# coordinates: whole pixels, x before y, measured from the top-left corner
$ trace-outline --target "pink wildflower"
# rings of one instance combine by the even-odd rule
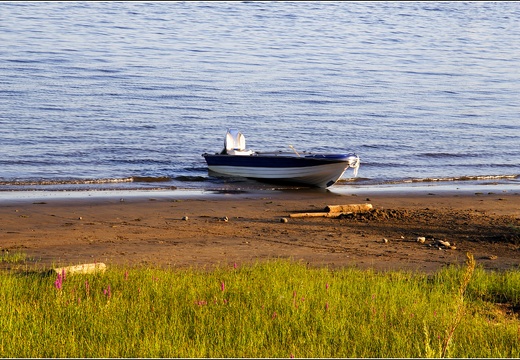
[[[225,289],[225,284],[223,280],[221,283],[221,291],[223,292]]]
[[[104,295],[107,296],[108,299],[112,298],[111,297],[111,288],[109,284],[107,288],[103,290]]]
[[[61,290],[62,288],[63,279],[62,274],[58,274],[56,279],[54,283],[54,285],[57,290]]]

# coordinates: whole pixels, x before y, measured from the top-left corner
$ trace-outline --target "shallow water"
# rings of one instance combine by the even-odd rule
[[[518,120],[520,92],[520,4],[515,2],[388,2],[6,2],[0,3],[0,190],[62,190],[217,189],[248,188],[269,189],[273,186],[247,181],[227,181],[209,176],[201,153],[221,151],[227,128],[236,127],[244,133],[248,147],[254,150],[288,150],[291,144],[299,151],[356,152],[362,160],[357,179],[352,179],[350,170],[334,188],[398,186],[405,184],[431,186],[455,182],[461,187],[494,183],[516,190],[520,184],[520,124]]]

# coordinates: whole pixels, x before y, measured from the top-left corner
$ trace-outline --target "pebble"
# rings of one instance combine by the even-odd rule
[[[424,237],[417,237],[417,242],[422,243],[424,243],[426,240],[426,238]]]
[[[438,244],[442,246],[450,248],[449,247],[451,246],[449,242],[441,240],[438,240]]]
[[[433,245],[439,249],[440,250],[445,250],[449,249],[452,250],[456,250],[457,248],[456,246],[451,244],[447,241],[441,240],[437,240]],[[428,246],[433,246],[431,244]]]
[[[187,221],[189,219],[188,216],[184,216],[182,219],[182,220]]]
[[[280,221],[282,223],[287,223],[288,221],[288,219],[286,218],[281,218]]]
[[[388,239],[386,238],[384,238],[382,239],[384,243],[388,243]]]

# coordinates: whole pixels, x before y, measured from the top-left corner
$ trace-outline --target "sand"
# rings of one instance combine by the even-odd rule
[[[275,259],[288,259],[313,266],[370,268],[378,271],[395,270],[434,272],[445,266],[464,263],[468,252],[486,269],[497,270],[517,269],[520,262],[520,194],[516,192],[484,193],[444,193],[434,194],[430,192],[394,193],[377,192],[360,195],[344,195],[322,191],[303,191],[257,192],[185,195],[172,190],[168,195],[155,196],[153,192],[127,197],[113,196],[64,199],[50,197],[43,200],[25,199],[17,201],[3,201],[0,207],[0,250],[9,253],[22,252],[28,255],[24,266],[52,267],[102,262],[108,265],[168,267],[172,268],[228,266]],[[289,217],[294,213],[323,212],[327,205],[372,204],[373,211],[334,217]],[[21,265],[3,262],[2,268],[13,268]],[[450,247],[439,245],[438,240],[449,242]],[[416,240],[425,237],[424,244]]]

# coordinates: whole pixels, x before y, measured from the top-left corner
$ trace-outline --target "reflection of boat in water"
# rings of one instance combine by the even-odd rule
[[[243,177],[268,182],[296,184],[325,188],[334,185],[348,168],[353,168],[355,177],[360,164],[359,157],[355,154],[317,154],[304,152],[300,153],[295,151],[291,152],[276,151],[270,152],[258,152],[245,149],[245,136],[235,129],[229,129],[226,135],[224,150],[220,153],[212,154],[204,153],[203,155],[207,163],[209,171],[218,174],[234,177]]]

